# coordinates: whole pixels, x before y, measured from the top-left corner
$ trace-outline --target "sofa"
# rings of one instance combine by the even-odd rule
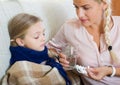
[[[53,37],[58,30],[64,22],[68,19],[76,17],[76,16],[72,0],[0,0],[0,81],[2,78],[9,66],[9,60],[11,56],[9,50],[10,41],[8,33],[8,29],[7,27],[9,19],[16,15],[16,14],[24,12],[25,13],[29,13],[37,16],[41,18],[42,19],[45,26],[46,31],[46,42]]]

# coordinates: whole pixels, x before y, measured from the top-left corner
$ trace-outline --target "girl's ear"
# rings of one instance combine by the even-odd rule
[[[24,46],[24,42],[23,39],[19,38],[16,38],[16,43],[20,46]]]

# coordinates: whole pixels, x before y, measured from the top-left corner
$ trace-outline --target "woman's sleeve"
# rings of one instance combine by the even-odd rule
[[[59,52],[63,49],[64,49],[65,46],[66,48],[67,42],[65,35],[65,26],[64,24],[61,28],[53,38],[46,44],[48,48],[53,48],[58,52]]]

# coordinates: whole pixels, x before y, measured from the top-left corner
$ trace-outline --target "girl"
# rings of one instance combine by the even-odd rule
[[[4,85],[7,85],[46,85],[70,85],[70,82],[65,71],[64,70],[61,65],[48,55],[48,50],[46,46],[45,45],[45,34],[44,32],[45,30],[42,24],[42,22],[38,17],[28,14],[22,13],[15,16],[15,17],[11,19],[8,25],[8,28],[11,42],[10,45],[11,58],[10,61],[10,68],[7,72],[7,76],[3,80],[5,81],[6,78],[7,84]],[[54,80],[56,81],[53,81]]]

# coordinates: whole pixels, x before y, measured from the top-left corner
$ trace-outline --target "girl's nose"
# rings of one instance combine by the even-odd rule
[[[42,36],[42,41],[45,41],[45,35]]]
[[[45,35],[41,35],[40,41],[45,41],[46,38]]]

